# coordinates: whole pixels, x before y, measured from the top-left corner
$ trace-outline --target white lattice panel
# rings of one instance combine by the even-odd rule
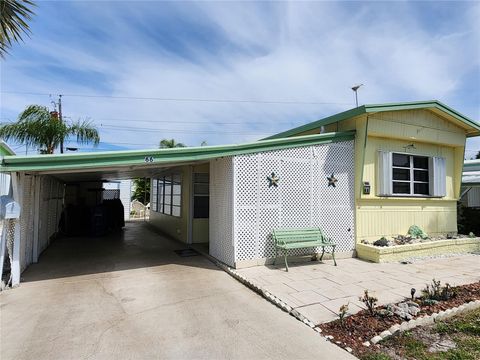
[[[232,224],[233,220],[233,169],[231,156],[225,158],[215,159],[210,162],[210,188],[209,243],[209,253],[214,257],[228,265],[234,266],[234,248]]]
[[[337,252],[345,252],[354,250],[354,165],[353,140],[337,143],[273,151],[234,157],[235,210],[234,227],[235,245],[236,243],[235,261],[274,257],[274,250],[271,232],[274,228],[293,228],[319,226],[337,243]],[[278,187],[270,187],[267,178],[273,171],[279,178]],[[333,174],[338,180],[336,187],[328,186],[327,177]],[[312,253],[310,249],[300,250],[291,252],[297,255]]]

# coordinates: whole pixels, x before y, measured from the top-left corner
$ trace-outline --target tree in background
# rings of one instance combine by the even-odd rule
[[[13,139],[23,144],[28,147],[34,147],[42,154],[53,154],[58,146],[71,136],[76,136],[77,143],[82,144],[92,143],[96,146],[100,141],[99,133],[95,127],[88,121],[79,121],[69,124],[59,120],[58,113],[54,111],[50,112],[47,107],[38,105],[30,105],[20,114],[17,122],[0,126],[0,138],[6,140]]]
[[[4,57],[15,42],[23,41],[22,35],[29,35],[30,29],[27,22],[30,21],[34,13],[32,9],[35,5],[31,0],[0,0],[0,57]]]
[[[160,141],[159,146],[161,148],[173,148],[186,147],[186,145],[182,143],[178,143],[173,139],[164,139]]]
[[[137,178],[133,180],[133,183],[134,187],[131,200],[136,200],[140,202],[145,205],[149,203],[150,201],[150,179],[146,178]]]

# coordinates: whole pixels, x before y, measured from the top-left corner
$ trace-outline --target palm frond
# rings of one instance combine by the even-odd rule
[[[93,143],[96,147],[100,141],[100,137],[97,129],[91,122],[84,120],[86,121],[78,121],[69,126],[69,130],[68,131],[70,135],[75,135],[79,144]]]
[[[186,145],[182,143],[178,143],[174,140],[176,139],[164,139],[160,141],[159,146],[161,148],[171,148],[186,147]]]
[[[12,46],[14,42],[18,42],[23,41],[23,34],[30,35],[30,28],[28,23],[34,14],[32,7],[37,6],[30,0],[0,0],[0,57],[4,58],[4,55],[8,53],[8,49]]]

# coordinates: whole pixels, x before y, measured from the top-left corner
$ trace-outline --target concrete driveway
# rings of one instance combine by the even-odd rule
[[[275,307],[242,285],[201,256],[182,258],[172,252],[183,245],[165,239],[153,232],[145,224],[129,222],[123,234],[96,239],[84,238],[61,239],[54,242],[41,257],[39,263],[31,266],[23,275],[23,283],[19,288],[1,293],[1,359],[151,359],[156,358],[169,359],[353,359],[354,357],[325,340],[315,332]]]

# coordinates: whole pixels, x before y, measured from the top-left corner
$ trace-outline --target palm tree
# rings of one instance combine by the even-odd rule
[[[162,148],[171,148],[186,147],[186,145],[182,143],[178,143],[173,139],[164,139],[160,141],[159,147]]]
[[[22,35],[25,34],[29,35],[30,29],[27,21],[31,20],[34,13],[31,8],[36,5],[30,0],[0,0],[0,57],[4,57],[8,52],[14,42],[18,42],[22,40]]]
[[[28,147],[34,147],[38,149],[41,154],[53,154],[55,150],[60,144],[71,136],[76,136],[77,143],[82,144],[91,143],[98,145],[100,138],[97,129],[88,121],[80,121],[68,124],[59,120],[57,111],[50,112],[47,107],[38,105],[30,105],[20,114],[17,122],[0,126],[0,137],[6,140],[14,139]]]
[[[133,190],[134,188],[131,198],[131,200],[137,200],[141,202],[142,204],[146,205],[150,200],[150,179],[146,178],[135,178],[133,181]]]

